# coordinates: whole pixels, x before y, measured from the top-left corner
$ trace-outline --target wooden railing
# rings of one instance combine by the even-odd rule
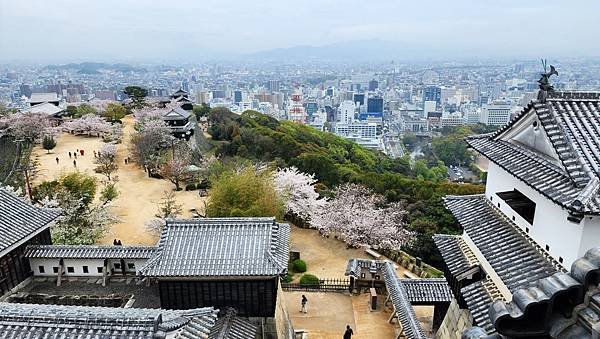
[[[319,284],[314,284],[310,285],[297,283],[282,283],[281,286],[284,291],[313,291],[336,292],[340,292],[349,291],[350,287],[350,279],[320,279]]]

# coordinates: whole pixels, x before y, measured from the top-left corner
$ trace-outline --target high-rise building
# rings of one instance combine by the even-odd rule
[[[356,93],[355,92],[354,97],[353,101],[358,105],[361,106],[365,105],[365,94],[363,93]]]
[[[295,122],[300,123],[306,123],[306,112],[302,102],[302,93],[296,91],[292,96],[288,108],[288,119]]]
[[[441,104],[441,88],[436,86],[429,86],[424,88],[423,93],[423,101],[432,101],[436,102],[437,106]]]
[[[367,99],[367,113],[383,113],[384,107],[383,98],[379,96],[375,96]]]
[[[225,91],[221,90],[214,90],[213,89],[212,94],[213,99],[225,98],[226,96],[226,95]]]
[[[243,101],[243,95],[241,90],[237,90],[235,91],[234,92],[234,103],[239,103]]]
[[[434,112],[436,109],[436,102],[434,101],[426,101],[424,102],[423,117],[428,117],[428,113],[430,112]]]
[[[507,124],[509,122],[511,114],[511,105],[501,102],[497,102],[492,104],[487,105],[482,109],[481,118],[480,122],[487,125],[494,125],[499,126]]]
[[[354,120],[355,108],[355,103],[350,100],[346,100],[341,102],[339,107],[338,110],[338,118],[339,122],[344,123],[349,123],[353,121]]]
[[[369,91],[373,91],[377,90],[379,86],[379,82],[376,80],[373,80],[369,81],[369,86],[368,84]]]
[[[30,98],[32,93],[31,85],[21,84],[19,88],[20,89],[20,93],[22,96],[26,96],[26,97]]]
[[[318,105],[316,101],[317,100],[312,99],[310,100],[308,100],[305,104],[305,109],[310,122],[311,121],[313,116],[318,110]]]
[[[280,84],[279,80],[270,80],[268,83],[268,87],[269,91],[274,92],[279,92],[280,90]]]

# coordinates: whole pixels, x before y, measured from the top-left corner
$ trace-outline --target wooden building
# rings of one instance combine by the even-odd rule
[[[187,141],[194,133],[194,129],[195,123],[189,119],[192,117],[190,111],[185,110],[181,107],[177,107],[173,109],[162,114],[162,118],[165,123],[169,126],[173,135],[178,138],[186,138]]]
[[[156,252],[140,270],[140,275],[158,280],[162,308],[171,309],[187,309],[212,306],[220,309],[235,308],[241,317],[274,317],[276,307],[279,278],[287,273],[290,228],[288,224],[280,224],[273,218],[209,218],[188,220],[168,220],[162,232]]]
[[[50,228],[60,215],[60,209],[44,209],[36,207],[14,195],[4,188],[0,188],[0,295],[4,295],[33,274],[28,261],[24,256],[25,250],[28,245],[51,244]]]

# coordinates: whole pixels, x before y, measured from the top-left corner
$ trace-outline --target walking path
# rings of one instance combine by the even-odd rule
[[[134,120],[132,116],[126,116],[123,120],[124,137],[122,143],[117,145],[117,162],[119,169],[114,176],[120,195],[113,203],[113,213],[120,218],[120,222],[112,226],[109,234],[98,243],[103,244],[112,244],[113,238],[121,239],[124,245],[155,245],[159,235],[146,232],[145,225],[157,212],[157,206],[165,191],[173,191],[174,185],[168,181],[148,177],[145,171],[133,163],[125,165],[123,160],[129,155],[130,137],[133,132]],[[101,138],[71,135],[66,132],[57,137],[57,147],[49,154],[39,146],[34,147],[34,155],[38,157],[40,172],[34,180],[34,184],[47,180],[51,180],[76,170],[95,176],[101,181],[106,179],[103,175],[94,172],[95,165],[93,151],[100,149],[102,142]],[[199,197],[198,191],[174,191],[176,199],[183,209],[182,217],[192,217],[190,209],[194,208],[200,211],[204,210],[204,198]],[[78,149],[85,149],[85,156],[77,156],[77,168],[73,164],[74,158],[69,159],[68,152],[74,152]],[[59,164],[56,163],[55,157],[59,157]]]
[[[287,309],[294,328],[307,330],[310,338],[337,339],[342,337],[347,324],[353,328],[355,334],[352,338],[377,339],[395,338],[398,328],[396,320],[391,324],[387,322],[391,314],[391,307],[383,307],[384,296],[380,296],[379,309],[375,311],[370,310],[369,302],[370,294],[351,295],[347,292],[285,292],[285,300]],[[373,259],[362,249],[347,248],[346,244],[333,238],[322,238],[316,230],[299,228],[292,225],[291,240],[291,250],[300,252],[301,259],[307,263],[307,272],[315,275],[320,278],[343,278],[348,260],[352,258]],[[433,313],[433,308],[428,306],[416,306],[415,311],[424,328],[430,332]],[[308,297],[308,314],[300,313],[302,294]],[[402,267],[398,267],[397,271],[398,277],[406,277],[409,273]],[[297,274],[295,281],[302,275]]]

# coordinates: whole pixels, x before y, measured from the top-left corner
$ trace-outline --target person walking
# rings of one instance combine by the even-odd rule
[[[72,158],[72,156],[71,152],[68,152],[69,158]]]
[[[308,300],[305,295],[302,295],[301,306],[301,311],[299,312],[307,313],[307,302]]]
[[[57,156],[56,159],[55,159],[57,164],[59,164],[59,159]]]
[[[76,160],[73,160],[73,163],[74,167],[77,167],[76,162]]]
[[[343,336],[343,339],[351,339],[352,335],[353,335],[353,331],[350,326],[351,325],[347,325],[346,328],[346,330]]]

